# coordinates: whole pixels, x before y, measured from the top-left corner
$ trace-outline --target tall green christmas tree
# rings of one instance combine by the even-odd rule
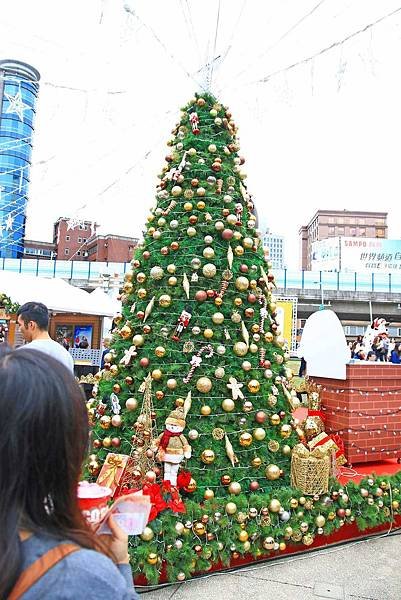
[[[110,453],[130,456],[131,466],[122,478],[123,488],[160,490],[153,517],[143,535],[131,539],[133,571],[143,573],[151,584],[157,581],[163,564],[171,581],[187,579],[193,572],[207,571],[220,560],[225,564],[242,554],[251,553],[255,556],[284,550],[289,539],[309,545],[326,524],[326,533],[339,526],[344,514],[336,515],[327,501],[317,505],[319,497],[307,499],[290,487],[291,453],[300,438],[290,414],[297,400],[288,383],[292,373],[285,365],[288,354],[276,318],[273,273],[265,258],[256,229],[254,205],[246,187],[235,124],[229,110],[209,94],[196,95],[182,110],[180,122],[173,130],[166,161],[157,186],[156,205],[149,215],[143,243],[137,248],[130,273],[126,273],[122,296],[123,307],[100,380],[96,403],[90,410],[93,427],[93,449],[87,469],[95,477]],[[302,512],[294,512],[301,503]]]

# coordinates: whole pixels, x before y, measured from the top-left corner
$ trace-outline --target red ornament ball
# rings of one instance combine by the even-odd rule
[[[222,238],[225,240],[230,240],[233,238],[234,232],[230,229],[224,229],[222,232]]]
[[[248,265],[244,264],[241,264],[240,266],[240,270],[242,273],[246,273],[250,270],[249,269]]]
[[[257,299],[256,295],[252,293],[250,293],[247,298],[248,302],[253,303],[255,303]]]
[[[269,360],[265,360],[264,363],[264,365],[263,365],[265,369],[269,369],[271,366],[271,362]]]
[[[144,357],[140,359],[140,365],[142,368],[146,368],[148,367],[150,362],[148,358],[146,357]]]
[[[259,424],[263,424],[267,419],[267,414],[263,411],[258,411],[255,416],[255,421]]]
[[[345,509],[343,508],[338,508],[337,511],[337,516],[340,518],[344,518],[345,516]]]
[[[206,291],[202,290],[198,290],[195,294],[195,300],[199,302],[203,302],[207,299],[207,295]]]
[[[210,289],[206,292],[208,298],[213,298],[217,295],[215,291]]]
[[[252,491],[256,491],[258,490],[260,486],[258,482],[256,481],[251,481],[249,485],[249,490]]]
[[[145,260],[148,260],[150,257],[150,252],[148,251],[144,251],[142,255]]]
[[[113,437],[111,441],[112,446],[115,447],[119,447],[121,445],[121,441],[120,438],[116,437]]]
[[[137,313],[137,317],[139,320],[143,320],[144,316],[144,311],[138,311]]]

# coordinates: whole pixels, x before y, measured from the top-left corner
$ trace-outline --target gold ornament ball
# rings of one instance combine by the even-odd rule
[[[218,307],[220,307],[223,303],[223,299],[221,297],[217,296],[214,301],[215,305]]]
[[[113,415],[111,419],[111,423],[113,427],[121,427],[123,420],[122,422],[122,417],[119,415]]]
[[[177,278],[174,276],[170,276],[168,280],[168,284],[171,286],[173,286],[177,285]]]
[[[266,467],[266,469],[265,474],[267,479],[270,480],[277,480],[280,476],[280,469],[277,465],[271,464]]]
[[[253,404],[249,400],[245,400],[247,401],[244,401],[242,409],[245,412],[249,412],[253,410]]]
[[[159,305],[164,308],[166,308],[170,306],[171,302],[171,298],[168,294],[164,294],[160,296],[159,301]]]
[[[206,533],[206,529],[203,523],[199,522],[196,522],[193,526],[193,530],[196,535],[201,536],[205,534]]]
[[[254,354],[258,352],[258,348],[257,344],[253,343],[251,343],[249,347],[249,351]]]
[[[105,353],[104,359],[105,363],[111,363],[113,360],[113,354],[109,352],[106,355]]]
[[[164,273],[163,269],[159,266],[155,266],[151,268],[150,273],[150,277],[154,280],[159,280],[163,278]]]
[[[236,246],[234,249],[234,254],[237,256],[242,256],[244,253],[244,248],[241,246]]]
[[[225,507],[225,510],[227,514],[232,515],[237,511],[237,505],[233,502],[228,502]]]
[[[180,196],[182,192],[182,188],[179,186],[173,186],[173,188],[171,190],[171,194],[175,197],[176,197]]]
[[[287,445],[284,445],[281,450],[283,455],[287,456],[291,455],[292,451],[291,447]]]
[[[257,468],[259,468],[261,466],[262,462],[261,458],[259,457],[254,457],[251,462],[252,467]]]
[[[203,405],[200,410],[202,416],[208,416],[210,415],[212,411],[211,412],[211,407],[207,405]]]
[[[143,346],[145,340],[143,336],[140,334],[138,334],[133,337],[133,343],[136,347],[140,347]]]
[[[270,501],[269,506],[269,508],[270,512],[277,513],[279,512],[281,508],[281,504],[279,500],[274,498]]]
[[[222,379],[224,377],[225,373],[225,369],[223,367],[219,367],[215,370],[214,374],[217,379]]]
[[[235,286],[238,291],[245,291],[248,289],[249,285],[249,281],[246,277],[242,276],[238,276],[240,277],[237,277],[235,282]]]
[[[240,436],[239,438],[239,442],[241,446],[245,447],[249,447],[252,443],[252,436],[251,434],[247,432],[243,432]]]
[[[266,537],[263,541],[263,548],[267,550],[272,550],[274,547],[275,541],[274,543],[274,538],[269,536],[270,537]]]
[[[149,527],[147,525],[144,530],[140,536],[142,540],[146,541],[150,541],[154,538],[154,534],[153,530]]]
[[[147,562],[151,565],[153,565],[157,564],[158,560],[158,555],[155,553],[150,553],[147,557]]]
[[[213,323],[217,325],[219,325],[223,323],[224,319],[224,315],[220,312],[217,312],[213,314],[212,319]]]
[[[205,449],[202,453],[201,455],[201,459],[204,464],[210,464],[214,462],[215,458],[215,454],[213,450],[209,449]]]
[[[131,397],[132,398],[128,398],[125,404],[126,407],[128,411],[132,411],[136,410],[137,406],[138,406],[138,402],[135,398]]]
[[[146,289],[142,288],[140,288],[137,293],[137,296],[141,299],[142,299],[146,298],[147,294],[147,293]]]
[[[105,415],[101,417],[99,422],[102,429],[109,429],[111,425],[111,417],[106,415]]]
[[[204,499],[206,500],[210,500],[214,498],[214,493],[212,489],[207,488],[204,493]]]
[[[177,522],[175,525],[175,530],[178,535],[182,535],[184,532],[184,528],[185,530],[184,524],[181,522]]]
[[[186,401],[182,398],[177,398],[175,401],[176,408],[177,407],[183,407],[185,402]]]
[[[242,242],[243,246],[247,249],[251,249],[252,248],[254,243],[252,238],[249,237],[245,237]]]
[[[166,352],[166,350],[163,346],[159,346],[155,348],[155,355],[160,358],[165,356]]]
[[[199,210],[203,210],[204,209],[206,205],[204,201],[202,200],[201,200],[197,202],[197,207]]]
[[[246,355],[248,351],[248,347],[246,343],[244,342],[236,342],[233,347],[234,354],[237,356],[242,357]]]
[[[222,406],[222,409],[226,412],[232,412],[235,408],[235,404],[233,400],[229,398],[225,399],[224,399],[221,406]]]
[[[279,424],[280,424],[280,416],[278,414],[274,414],[270,416],[270,423],[275,426]]]
[[[124,293],[125,291],[128,295],[129,294],[132,292],[133,288],[133,284],[130,282],[126,282],[123,287]],[[138,280],[141,284],[144,280],[143,278],[141,282],[138,278]],[[146,277],[143,273],[144,277],[145,279]]]
[[[183,572],[179,572],[177,575],[177,581],[185,581],[186,577],[185,573]]]
[[[209,260],[215,257],[215,253],[214,249],[210,247],[206,247],[203,251],[203,257]]]
[[[255,393],[259,392],[260,388],[260,383],[258,380],[254,379],[253,379],[248,382],[247,387],[250,393]]]
[[[190,237],[194,237],[197,233],[197,232],[196,228],[192,227],[188,227],[187,230],[187,235]]]
[[[214,333],[212,329],[208,328],[204,330],[203,335],[206,339],[211,339],[213,337]]]
[[[118,366],[114,364],[112,364],[109,370],[112,375],[115,376],[118,374],[119,370]]]
[[[238,540],[243,543],[247,541],[249,536],[248,532],[245,530],[241,530],[238,535]]]
[[[102,442],[104,448],[110,448],[112,444],[112,441],[110,437],[105,437]]]
[[[304,545],[309,546],[314,542],[314,537],[311,533],[307,533],[302,537],[302,541]]]
[[[157,381],[161,379],[163,375],[161,370],[159,369],[154,369],[152,372],[151,376],[153,380]]]
[[[177,380],[173,378],[171,378],[167,380],[166,385],[168,389],[172,390],[176,389],[177,385]]]
[[[207,377],[202,377],[197,380],[196,385],[197,390],[202,393],[207,393],[211,390],[212,386],[212,384],[211,380]]]
[[[247,371],[251,370],[252,366],[250,362],[248,361],[243,361],[242,365],[241,365],[243,370],[246,371]]]
[[[326,520],[324,516],[322,515],[318,515],[315,519],[315,523],[317,527],[324,527]]]
[[[127,339],[132,336],[132,331],[130,327],[126,325],[125,325],[121,328],[120,333],[120,334],[123,339]]]
[[[169,274],[174,274],[176,271],[176,265],[174,264],[170,264],[167,266],[167,270]]]
[[[283,424],[280,429],[280,436],[285,439],[289,437],[290,437],[292,430],[291,426],[288,424]]]
[[[235,495],[239,495],[241,492],[241,485],[237,482],[231,482],[228,487],[228,490],[230,494]]]
[[[265,340],[267,343],[271,343],[273,341],[274,337],[272,333],[270,332],[266,332],[265,335]]]
[[[255,430],[254,428],[253,435],[254,439],[258,441],[262,441],[266,436],[266,431],[262,428],[256,428]]]
[[[216,274],[217,270],[215,265],[212,263],[207,263],[202,269],[202,271],[203,275],[207,278],[213,278]]]

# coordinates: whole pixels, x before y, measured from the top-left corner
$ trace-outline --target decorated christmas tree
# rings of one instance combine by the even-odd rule
[[[274,275],[261,247],[252,198],[247,189],[235,124],[230,111],[209,94],[195,96],[182,110],[180,121],[173,130],[166,162],[157,184],[156,205],[149,215],[143,243],[137,248],[130,272],[126,274],[122,295],[123,308],[114,331],[110,352],[105,356],[105,368],[98,374],[94,402],[89,405],[93,444],[87,468],[91,476],[112,485],[115,495],[138,489],[151,496],[153,507],[150,521],[142,536],[131,537],[133,575],[143,573],[150,584],[158,581],[162,568],[170,581],[183,580],[218,563],[227,564],[244,554],[256,557],[285,550],[288,541],[311,545],[316,534],[329,533],[348,517],[348,497],[341,493],[320,500],[318,493],[308,498],[291,487],[291,457],[294,446],[298,447],[298,463],[307,460],[306,440],[291,413],[298,401],[290,383],[292,372],[284,365],[289,355],[276,318]],[[321,436],[313,459],[317,465],[329,450],[321,426],[313,433]],[[300,440],[305,442],[305,451],[299,451]]]

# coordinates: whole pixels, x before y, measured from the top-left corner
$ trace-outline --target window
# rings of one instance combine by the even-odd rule
[[[351,228],[350,229],[350,235],[352,236],[356,236],[356,229],[357,228],[353,227]]]
[[[82,243],[82,238],[80,237],[78,237],[78,243]]]
[[[65,241],[70,241],[70,236],[68,235],[65,236]]]
[[[344,228],[343,226],[339,226],[337,230],[338,235],[344,235]]]
[[[380,228],[376,228],[376,237],[380,238],[384,238],[385,236],[384,229]]]
[[[87,242],[87,238],[83,238],[82,242],[83,241],[85,244]]]
[[[81,254],[80,250],[79,252],[78,250],[76,253],[77,256],[80,256]]]
[[[69,248],[65,248],[64,253],[65,255],[69,255]]]
[[[365,237],[366,235],[366,229],[365,227],[361,228],[363,227],[359,228],[359,234],[361,237]]]

